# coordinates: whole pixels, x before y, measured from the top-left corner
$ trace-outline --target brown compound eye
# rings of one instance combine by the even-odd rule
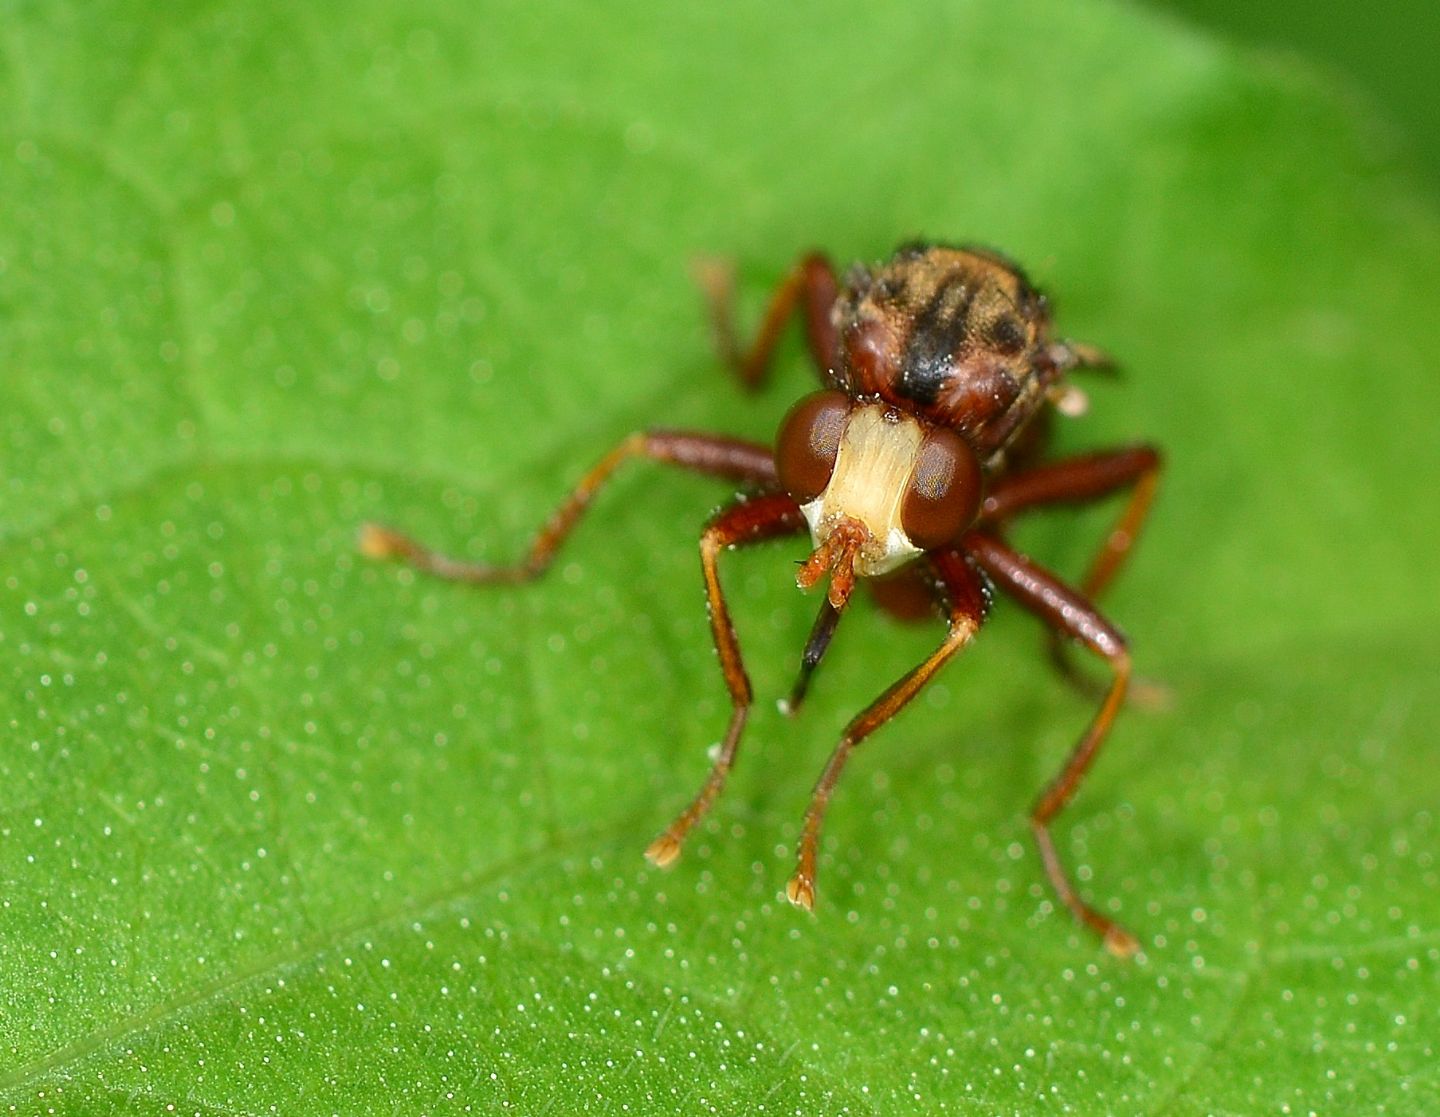
[[[799,502],[807,502],[824,491],[832,475],[840,443],[853,402],[845,393],[835,390],[826,390],[805,397],[793,407],[782,422],[776,440],[776,462],[778,477],[783,487]]]
[[[954,541],[973,521],[978,512],[982,485],[980,466],[971,447],[956,432],[937,428],[928,432],[918,454],[901,508],[901,526],[910,541],[923,550],[938,548]]]

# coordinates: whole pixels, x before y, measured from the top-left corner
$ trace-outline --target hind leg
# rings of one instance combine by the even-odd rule
[[[789,318],[798,305],[803,311],[808,345],[822,379],[839,365],[839,340],[830,313],[839,291],[833,267],[823,254],[813,252],[799,259],[773,293],[756,336],[747,351],[739,342],[734,320],[734,276],[729,264],[708,260],[697,263],[695,273],[707,300],[718,349],[747,390],[762,387],[775,348]]]

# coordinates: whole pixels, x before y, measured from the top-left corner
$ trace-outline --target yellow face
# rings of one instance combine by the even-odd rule
[[[902,507],[926,432],[915,419],[878,403],[853,408],[842,433],[829,483],[817,497],[801,506],[817,547],[823,546],[843,519],[857,520],[864,528],[866,537],[855,555],[854,574],[864,577],[886,574],[923,552],[911,541],[902,524]]]
[[[929,550],[954,544],[978,511],[982,480],[975,453],[955,431],[931,425],[911,413],[884,403],[856,401],[838,390],[826,390],[802,399],[781,424],[775,457],[780,482],[799,505],[811,529],[816,548],[796,578],[807,589],[826,573],[830,574],[829,600],[838,609],[848,598],[855,578],[884,575]]]

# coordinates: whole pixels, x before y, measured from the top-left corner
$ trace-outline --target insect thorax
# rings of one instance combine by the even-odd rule
[[[850,272],[833,310],[842,340],[842,367],[831,376],[836,386],[856,397],[876,397],[930,422],[956,430],[973,446],[982,462],[994,462],[1039,409],[1057,372],[1047,355],[1050,322],[1047,304],[1016,265],[984,249],[921,245],[902,247],[890,260],[874,268],[857,267]]]

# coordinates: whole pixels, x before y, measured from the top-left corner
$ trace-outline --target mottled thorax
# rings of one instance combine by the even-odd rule
[[[836,382],[855,395],[876,397],[963,435],[985,462],[998,456],[1040,407],[1057,371],[1047,355],[1049,316],[1044,298],[1030,286],[1021,270],[1002,257],[979,249],[912,245],[878,268],[851,271],[835,314],[842,334],[843,368],[837,371]]]

